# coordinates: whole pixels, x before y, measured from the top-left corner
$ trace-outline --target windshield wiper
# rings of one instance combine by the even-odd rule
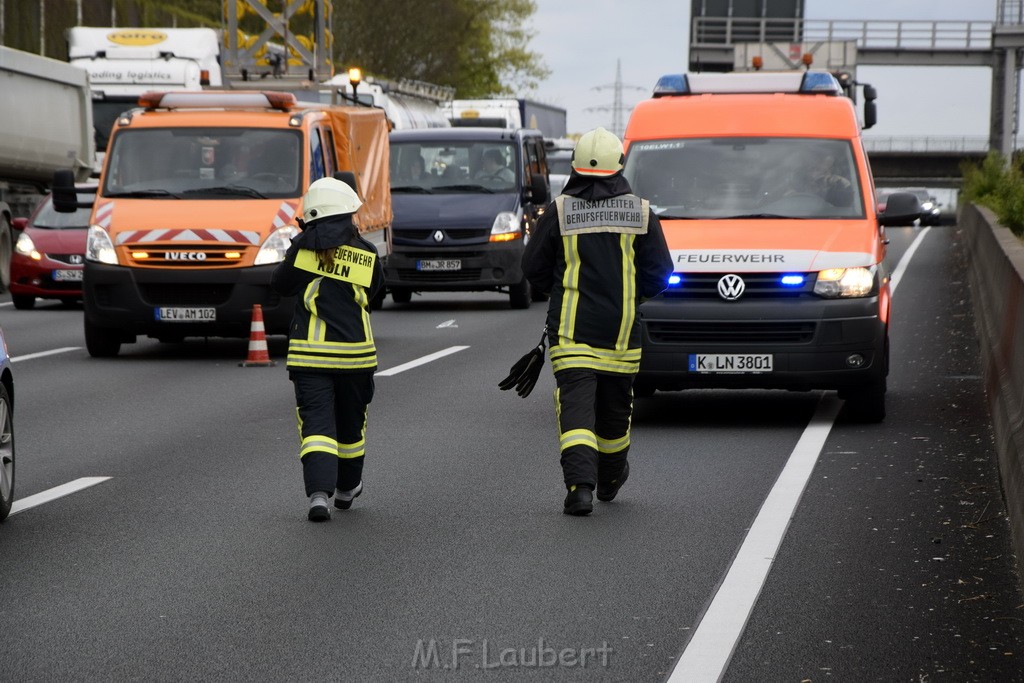
[[[228,195],[236,195],[252,197],[264,199],[268,198],[266,195],[251,187],[239,185],[228,185],[226,186],[218,186],[206,188],[195,188],[183,191],[182,194],[203,194]]]
[[[132,198],[155,197],[169,197],[181,200],[181,196],[166,190],[158,189],[147,189],[145,190],[139,190],[109,193],[103,195],[108,198]]]
[[[408,185],[406,186],[394,186],[390,188],[392,192],[406,192],[415,193],[432,194],[433,190],[420,186]]]
[[[695,220],[698,218],[694,216],[675,215],[669,214],[656,214],[660,221],[661,219],[676,220]]]
[[[723,217],[717,217],[718,220],[743,219],[779,219],[802,220],[806,219],[809,217],[804,217],[784,215],[769,213],[752,213]]]
[[[495,190],[486,187],[478,184],[454,184],[452,185],[446,185],[438,186],[434,189],[457,190],[470,191],[474,192],[495,193]]]

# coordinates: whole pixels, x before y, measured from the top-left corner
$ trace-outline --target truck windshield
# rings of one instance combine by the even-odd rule
[[[513,192],[516,188],[516,157],[513,145],[499,141],[441,141],[391,142],[390,149],[391,192],[439,193],[500,192]]]
[[[860,180],[849,140],[794,138],[707,138],[703,139],[674,139],[634,142],[629,149],[623,173],[636,194],[650,201],[654,211],[664,218],[710,219],[729,218],[769,219],[776,218],[821,219],[846,219],[863,218],[865,214]]]
[[[102,192],[103,196],[139,196],[174,199],[186,194],[189,199],[214,199],[259,197],[281,198],[301,196],[301,137],[298,131],[274,129],[232,128],[201,128],[124,129],[115,135],[105,169]]]

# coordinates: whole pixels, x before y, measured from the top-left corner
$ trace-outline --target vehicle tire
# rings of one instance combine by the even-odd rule
[[[13,231],[5,215],[0,214],[0,292],[4,292],[8,291],[11,279],[10,269],[13,252]]]
[[[530,307],[531,300],[530,286],[524,275],[522,280],[517,284],[510,286],[509,290],[510,306],[514,309],[525,309]]]
[[[10,512],[14,497],[15,471],[15,445],[13,429],[13,407],[11,399],[4,384],[0,384],[0,521],[4,520]]]
[[[887,383],[884,377],[879,381],[874,381],[862,387],[848,389],[840,393],[840,397],[845,399],[845,404],[843,410],[844,415],[850,422],[869,423],[880,423],[886,418],[886,399]]]
[[[392,298],[395,303],[403,304],[411,302],[412,292],[410,289],[402,288],[391,288],[390,292]]]
[[[85,338],[87,350],[91,357],[102,358],[117,357],[122,342],[119,333],[112,329],[99,327],[90,323],[86,319],[85,324]]]
[[[32,295],[11,295],[13,307],[19,310],[32,310],[35,306],[36,297]]]

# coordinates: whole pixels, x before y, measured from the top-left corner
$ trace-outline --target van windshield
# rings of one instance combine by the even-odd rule
[[[240,128],[178,128],[124,130],[115,135],[104,173],[103,195],[163,198],[213,199],[257,197],[280,198],[301,196],[300,132],[292,130]]]
[[[465,192],[513,192],[516,188],[516,159],[514,146],[506,142],[493,141],[434,141],[400,142],[392,141],[390,147],[390,171],[392,192],[438,193]]]
[[[851,146],[847,140],[793,138],[736,138],[675,139],[635,142],[630,146],[623,173],[637,195],[649,200],[655,213],[664,218],[712,219],[729,218],[769,219],[775,218],[828,219],[853,219],[865,217],[861,186]]]

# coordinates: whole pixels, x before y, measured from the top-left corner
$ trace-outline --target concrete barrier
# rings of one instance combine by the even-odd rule
[[[960,210],[959,224],[964,231],[964,242],[968,255],[968,274],[976,327],[978,332],[987,398],[992,418],[998,460],[1010,521],[1018,568],[1024,575],[1024,243],[1008,229],[1000,225],[992,212],[986,208],[966,203]]]

